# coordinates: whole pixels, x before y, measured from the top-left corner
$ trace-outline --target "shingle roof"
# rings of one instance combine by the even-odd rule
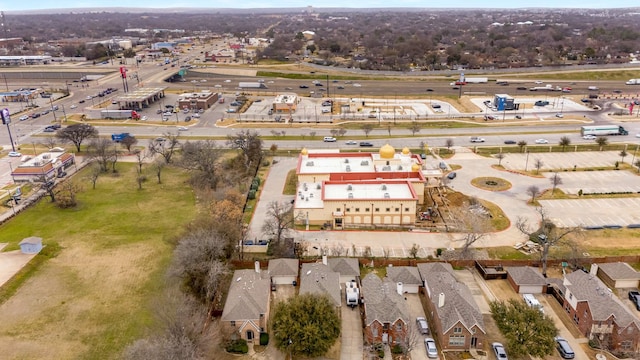
[[[403,296],[397,293],[396,284],[388,279],[382,280],[374,273],[369,273],[362,281],[362,295],[364,299],[365,315],[365,324],[370,325],[373,321],[377,320],[382,323],[392,323],[401,318],[405,323],[409,323],[410,313],[407,303]]]
[[[620,327],[625,328],[633,322],[640,328],[640,321],[630,311],[606,286],[599,278],[590,274],[580,271],[575,271],[566,275],[564,283],[567,290],[575,297],[578,302],[582,301],[586,301],[591,311],[593,321],[606,321],[613,315],[615,321]]]
[[[420,274],[417,268],[412,266],[397,266],[392,267],[387,267],[387,277],[392,281],[396,283],[401,281],[403,284],[422,285]]]
[[[260,315],[267,313],[270,295],[270,280],[262,277],[260,273],[255,272],[255,270],[236,270],[234,273],[228,296],[223,311],[222,320],[229,321],[238,321],[259,319]]]
[[[280,259],[273,259],[269,261],[268,266],[268,274],[271,276],[297,276],[299,267],[299,259],[292,259],[282,258]]]
[[[338,273],[343,276],[360,276],[359,261],[355,258],[330,258],[327,260],[329,268],[333,271]]]
[[[597,264],[599,268],[607,274],[611,279],[616,280],[640,280],[640,273],[634,269],[628,264],[623,262],[616,262],[614,263],[607,263]]]
[[[516,284],[520,286],[525,285],[546,285],[547,283],[546,279],[542,275],[539,271],[532,267],[526,266],[522,266],[520,267],[507,267],[506,269],[507,273],[511,276]]]
[[[321,263],[304,263],[302,267],[300,275],[300,286],[299,293],[304,294],[308,293],[315,294],[326,294],[333,302],[335,306],[341,306],[339,274],[330,270],[328,266]]]
[[[460,323],[470,330],[477,325],[482,332],[486,333],[483,320],[483,316],[478,306],[473,299],[472,293],[464,283],[458,282],[454,275],[453,269],[449,263],[425,263],[418,265],[420,273],[425,282],[430,300],[435,305],[434,309],[442,324],[442,331],[446,334],[455,324]],[[442,307],[438,307],[439,303],[440,293],[444,295],[444,303]]]

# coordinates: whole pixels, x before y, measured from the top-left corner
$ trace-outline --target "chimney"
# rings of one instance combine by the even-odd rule
[[[444,293],[440,293],[438,297],[438,307],[441,308],[444,306],[445,302],[445,295]]]
[[[322,262],[324,265],[328,265],[327,256],[328,255],[323,255],[322,258]]]
[[[403,284],[402,282],[398,282],[397,285],[397,292],[399,295],[403,295]]]
[[[595,276],[597,275],[598,267],[598,265],[596,264],[592,264],[590,270],[589,274]]]
[[[260,263],[259,261],[255,261],[254,264],[255,268],[255,272],[258,273],[260,273],[261,272],[260,267]]]

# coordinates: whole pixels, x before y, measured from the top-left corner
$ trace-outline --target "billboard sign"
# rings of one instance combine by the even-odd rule
[[[2,124],[8,125],[11,122],[10,117],[10,112],[8,108],[5,108],[0,111],[1,118],[2,120]]]

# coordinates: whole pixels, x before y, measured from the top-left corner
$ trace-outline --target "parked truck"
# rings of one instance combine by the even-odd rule
[[[467,83],[486,83],[488,82],[488,78],[486,77],[465,77],[466,84]]]
[[[345,282],[345,290],[346,304],[349,306],[353,308],[357,306],[358,306],[359,296],[359,289],[356,282],[355,281]]]
[[[624,83],[627,85],[640,85],[640,79],[631,79],[627,81]]]
[[[267,89],[267,87],[264,83],[256,82],[240,82],[239,85],[240,88],[250,88],[263,89]]]
[[[140,119],[140,115],[134,110],[102,110],[101,113],[101,117],[105,119],[126,119],[130,118],[135,120],[139,120]]]
[[[111,135],[112,141],[119,143],[120,142],[126,138],[132,136],[128,133],[115,133]]]
[[[581,126],[581,136],[590,135],[600,136],[615,135],[628,135],[628,131],[624,127],[616,125],[603,125],[599,126]]]

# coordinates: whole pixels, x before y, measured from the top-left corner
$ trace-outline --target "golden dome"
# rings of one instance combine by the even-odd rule
[[[302,155],[308,155],[308,150],[305,148],[303,148],[300,153]]]
[[[408,147],[404,147],[402,150],[402,154],[405,155],[409,155],[411,153]]]
[[[389,143],[386,144],[380,148],[379,153],[380,157],[383,159],[390,159],[394,158],[395,154],[395,150]]]
[[[415,163],[411,166],[412,173],[413,172],[419,172],[421,170],[421,166],[419,164]]]

